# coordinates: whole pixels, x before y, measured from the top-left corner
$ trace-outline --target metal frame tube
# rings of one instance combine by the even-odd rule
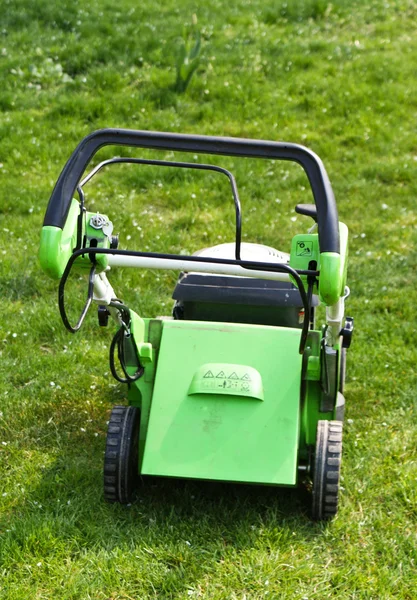
[[[203,262],[185,260],[180,260],[165,258],[142,257],[110,254],[108,257],[108,263],[110,267],[122,267],[147,268],[164,270],[189,271],[201,273],[220,274],[242,277],[259,278],[280,281],[290,281],[290,277],[287,273],[250,269],[246,269],[236,264],[218,264]],[[272,262],[271,267],[274,267]]]

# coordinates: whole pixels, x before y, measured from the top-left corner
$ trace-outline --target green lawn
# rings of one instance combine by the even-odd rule
[[[0,234],[0,358],[0,597],[6,599],[87,599],[120,600],[153,598],[258,599],[415,599],[417,595],[417,393],[416,366],[417,112],[417,3],[413,0],[262,0],[208,3],[109,1],[0,0]],[[128,508],[105,504],[102,498],[102,465],[106,425],[112,403],[122,403],[126,392],[110,375],[107,357],[112,331],[97,328],[93,310],[81,332],[72,337],[61,324],[57,304],[57,284],[41,272],[37,257],[40,232],[48,198],[65,161],[82,137],[103,126],[257,138],[303,143],[320,155],[332,181],[341,218],[350,228],[349,300],[346,313],[355,316],[356,337],[349,353],[342,492],[339,516],[327,526],[310,521],[307,501],[300,492],[245,486],[158,480],[146,482],[136,503]],[[233,238],[233,203],[227,186],[212,176],[118,167],[91,186],[92,206],[112,216],[123,248],[186,252]],[[242,201],[244,238],[288,250],[292,236],[310,225],[292,210],[296,203],[310,200],[305,176],[292,164],[226,159],[221,163],[235,173]],[[175,274],[120,270],[111,281],[124,300],[145,316],[170,312]],[[202,38],[202,61],[185,95],[174,93],[176,39],[195,12]],[[82,301],[86,287],[73,280],[73,301]],[[107,148],[99,158],[111,156]]]

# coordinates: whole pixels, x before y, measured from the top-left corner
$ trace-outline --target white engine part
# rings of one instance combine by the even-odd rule
[[[271,247],[260,244],[243,242],[241,245],[241,259],[247,261],[278,263],[288,264],[291,255],[277,250]],[[229,259],[235,259],[235,243],[224,243],[211,247],[205,248],[194,253],[194,256]]]
[[[222,274],[230,276],[247,277],[283,281],[290,281],[288,273],[250,269],[246,269],[237,264],[213,264],[189,260],[185,257],[181,260],[167,258],[117,255],[108,254],[108,263],[110,267],[127,267],[171,270],[207,274]],[[278,251],[273,248],[253,243],[241,243],[241,259],[248,261],[261,262],[275,264],[287,264],[290,258],[288,254]],[[235,260],[235,243],[227,243],[203,249],[194,254],[193,257],[226,259]]]

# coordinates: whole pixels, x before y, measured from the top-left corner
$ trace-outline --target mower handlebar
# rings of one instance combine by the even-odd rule
[[[317,209],[319,241],[321,253],[340,253],[338,214],[332,188],[322,161],[315,153],[301,145],[279,142],[222,137],[204,136],[119,129],[103,129],[94,132],[82,140],[67,162],[58,179],[49,201],[43,225],[63,229],[67,219],[74,193],[87,166],[94,155],[102,147],[108,145],[121,145],[162,150],[189,152],[279,160],[287,160],[299,163],[308,177]]]

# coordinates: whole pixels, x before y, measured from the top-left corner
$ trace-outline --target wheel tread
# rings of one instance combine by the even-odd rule
[[[336,421],[323,421],[318,421],[315,456],[314,471],[313,494],[313,518],[320,520],[327,520],[332,518],[337,514],[339,495],[339,490],[340,470],[342,454],[342,422]]]
[[[113,502],[127,503],[131,501],[134,490],[134,483],[132,475],[132,466],[137,458],[137,438],[139,434],[139,410],[131,406],[117,406],[113,408],[109,419],[104,458],[103,480],[104,486],[104,497],[107,502]]]

